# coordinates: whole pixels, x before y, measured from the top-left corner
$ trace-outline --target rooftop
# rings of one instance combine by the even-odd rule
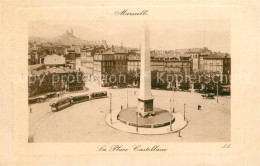
[[[32,73],[32,74],[36,75],[40,75],[49,74],[55,73],[59,74],[70,73],[76,72],[75,70],[68,68],[63,67],[61,68],[48,68],[36,71],[37,70],[33,70]]]
[[[127,53],[126,49],[125,49],[121,47],[115,47],[114,50],[115,53],[125,53],[123,54]]]
[[[219,54],[212,54],[205,56],[202,58],[207,59],[222,59],[225,57],[223,55]]]
[[[51,54],[53,55],[47,55],[44,59],[44,64],[47,65],[58,65],[65,64],[65,58],[62,56],[55,54]]]

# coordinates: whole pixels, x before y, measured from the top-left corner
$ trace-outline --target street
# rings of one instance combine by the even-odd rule
[[[230,139],[231,118],[230,103],[230,97],[219,97],[219,103],[217,103],[216,99],[203,99],[199,93],[191,92],[174,92],[174,107],[176,112],[184,113],[184,104],[186,104],[185,115],[189,122],[188,126],[180,132],[182,137],[178,137],[178,133],[162,135],[139,135],[127,133],[112,128],[107,125],[105,121],[105,117],[109,110],[110,105],[109,98],[98,99],[76,104],[63,110],[52,113],[48,102],[35,104],[31,105],[32,113],[29,113],[29,133],[33,138],[33,142],[120,142],[137,141],[160,142],[174,142],[178,141],[198,142],[229,141]],[[112,110],[119,109],[122,105],[125,109],[127,105],[127,89],[110,89],[90,83],[86,85],[91,91],[94,90],[98,91],[105,90],[112,94]],[[154,107],[170,110],[170,99],[173,95],[173,91],[151,90],[154,98]],[[137,105],[138,89],[134,88],[128,88],[128,103],[129,107],[134,107]],[[201,105],[201,110],[198,110],[198,104]]]

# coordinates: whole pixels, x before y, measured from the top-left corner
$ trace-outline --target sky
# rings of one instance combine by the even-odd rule
[[[208,47],[210,50],[218,52],[225,52],[230,53],[230,24],[228,20],[152,20],[147,22],[150,29],[150,45],[151,49],[166,49],[164,50],[187,48],[195,48]],[[143,22],[135,21],[101,20],[69,21],[70,22],[53,20],[40,20],[36,21],[29,22],[29,36],[42,37],[56,37],[61,35],[67,30],[73,29],[74,35],[82,39],[91,41],[100,40],[106,40],[108,45],[121,45],[122,42],[124,46],[135,47],[140,47],[142,23]]]

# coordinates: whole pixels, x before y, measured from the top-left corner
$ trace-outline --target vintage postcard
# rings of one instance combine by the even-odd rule
[[[113,141],[128,142],[135,140],[146,141],[149,134],[149,141],[172,142],[178,141],[207,142],[230,142],[231,98],[231,87],[230,25],[228,20],[192,20],[188,22],[179,20],[162,20],[121,22],[115,21],[81,21],[73,20],[73,24],[67,24],[67,20],[57,21],[38,20],[29,22],[28,33],[28,68],[29,72],[28,95],[29,130],[28,141],[32,143],[43,142],[102,142]]]
[[[1,153],[4,165],[12,164],[19,165],[84,165],[125,164],[130,165],[134,163],[140,165],[149,164],[154,158],[156,164],[195,165],[259,165],[260,161],[256,157],[259,153],[259,121],[259,78],[256,66],[259,62],[259,6],[258,2],[246,3],[207,3],[203,2],[178,4],[169,1],[146,4],[141,2],[134,4],[86,4],[52,3],[46,0],[46,4],[20,4],[2,3],[2,27],[3,65],[1,69],[2,91],[9,90],[10,95],[3,91],[2,101],[9,104],[9,112],[3,113],[3,124],[3,133],[8,133],[0,143],[8,150]],[[9,83],[4,81],[7,75]],[[133,162],[134,157],[139,160]]]

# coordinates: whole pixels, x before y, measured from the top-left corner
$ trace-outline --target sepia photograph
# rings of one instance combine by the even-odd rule
[[[259,35],[259,21],[260,3],[255,0],[245,1],[147,1],[116,1],[60,0],[56,1],[46,0],[32,0],[22,1],[0,1],[0,36],[1,40],[0,89],[0,165],[35,166],[91,166],[144,165],[201,166],[259,166],[260,115],[259,110],[260,82],[258,69],[260,64]]]
[[[43,20],[39,19],[28,22],[28,129],[28,143],[121,142],[130,142],[134,141],[149,142],[231,142],[231,73],[230,24],[229,20],[222,19],[164,20],[130,20],[126,21],[108,20],[55,20]],[[116,14],[137,14],[126,10],[116,11]]]

